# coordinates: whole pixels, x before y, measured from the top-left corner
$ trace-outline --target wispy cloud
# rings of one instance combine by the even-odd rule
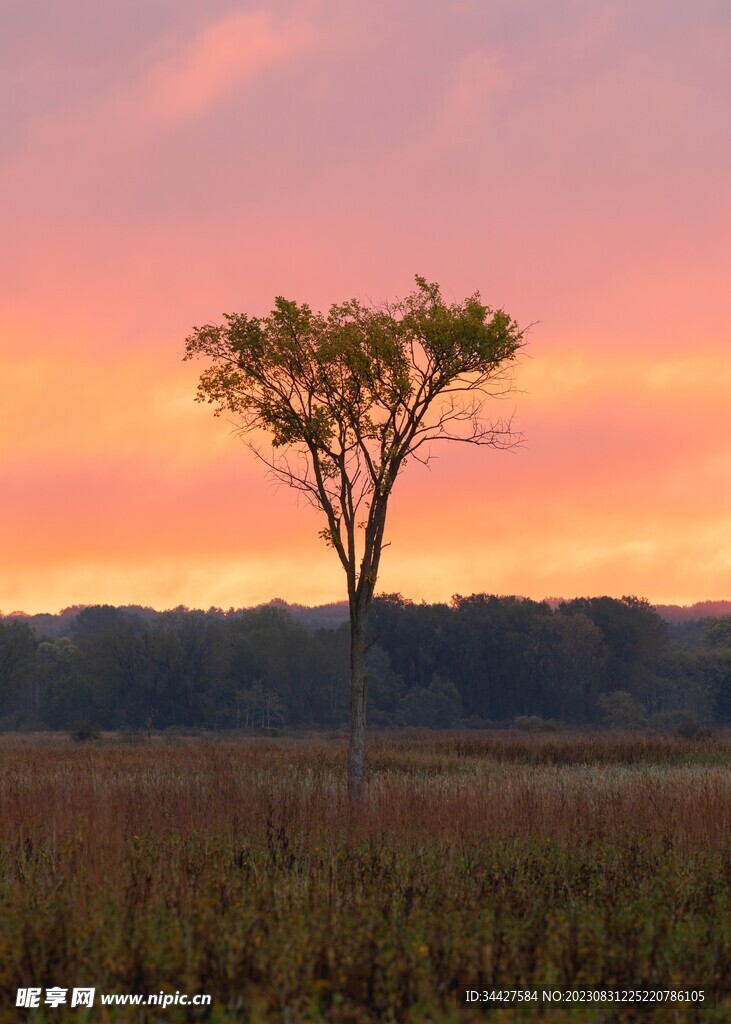
[[[218,102],[269,69],[287,64],[291,59],[313,47],[319,38],[317,32],[304,21],[283,18],[267,10],[236,12],[208,26],[184,45],[178,53],[160,60],[149,68],[133,98],[134,106],[156,120],[181,121],[201,115]]]

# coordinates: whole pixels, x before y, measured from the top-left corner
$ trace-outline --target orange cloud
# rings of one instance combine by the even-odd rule
[[[517,376],[526,393],[516,395],[519,426],[527,432],[526,448],[509,454],[452,445],[436,448],[431,473],[416,464],[407,469],[395,489],[380,587],[383,591],[399,590],[418,599],[445,600],[455,591],[519,592],[528,595],[637,592],[658,600],[690,600],[727,593],[730,567],[728,497],[731,451],[724,428],[730,357],[709,351],[657,361],[624,353],[590,353],[571,346],[525,360]],[[155,349],[98,353],[67,347],[31,355],[6,347],[0,422],[4,536],[13,538],[0,570],[1,608],[39,610],[76,602],[247,605],[281,594],[291,600],[324,601],[342,597],[342,575],[331,553],[319,542],[320,519],[285,488],[274,489],[260,466],[232,434],[233,427],[193,401],[198,367],[181,363],[172,345]]]

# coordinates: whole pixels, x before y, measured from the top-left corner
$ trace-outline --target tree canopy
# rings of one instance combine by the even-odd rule
[[[506,312],[483,305],[478,292],[459,304],[447,304],[438,287],[417,276],[416,289],[403,300],[374,309],[354,299],[331,307],[326,315],[313,311],[309,306],[279,297],[268,317],[228,314],[222,324],[197,327],[186,343],[186,359],[200,354],[214,360],[199,379],[198,400],[215,404],[217,414],[226,411],[239,416],[242,433],[252,436],[252,447],[277,478],[305,493],[310,501],[325,512],[328,524],[322,535],[335,549],[348,578],[349,597],[357,597],[359,588],[373,590],[383,534],[383,506],[400,471],[411,458],[428,462],[431,443],[449,440],[504,447],[517,441],[509,419],[483,420],[484,400],[507,393],[511,385],[505,369],[522,347],[523,334]],[[258,433],[264,429],[271,438],[271,451],[265,450]]]

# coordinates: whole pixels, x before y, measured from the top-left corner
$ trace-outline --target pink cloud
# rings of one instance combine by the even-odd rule
[[[200,115],[217,102],[267,69],[283,64],[294,56],[310,48],[318,37],[308,25],[300,21],[285,20],[266,10],[237,12],[206,27],[178,53],[153,65],[147,72],[139,101],[155,119],[179,121]]]

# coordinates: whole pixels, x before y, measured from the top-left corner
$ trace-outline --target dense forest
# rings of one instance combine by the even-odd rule
[[[510,725],[547,729],[556,723],[692,729],[709,723],[731,724],[731,615],[668,622],[644,599],[582,598],[557,603],[484,595],[456,596],[450,604],[415,604],[396,595],[377,597],[371,615],[368,666],[372,726],[482,727]],[[183,608],[171,611],[103,606],[67,609],[62,615],[0,617],[0,725],[2,729],[69,729],[82,720],[104,729],[144,730],[338,728],[348,717],[348,634],[342,605],[289,609],[276,602],[258,609],[193,611]]]

